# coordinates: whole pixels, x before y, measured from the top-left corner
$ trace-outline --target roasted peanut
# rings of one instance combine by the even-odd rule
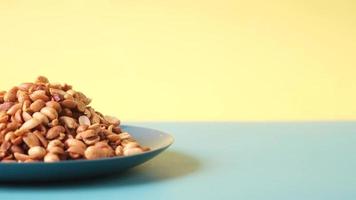
[[[50,107],[44,107],[39,111],[48,117],[49,119],[53,120],[57,118],[58,118],[58,114],[56,110],[54,108]]]
[[[24,100],[24,102],[22,104],[22,109],[25,113],[26,112],[30,110],[31,101],[29,100]]]
[[[50,107],[56,110],[58,114],[59,113],[62,111],[61,105],[57,102],[55,101],[48,101],[47,103],[46,101],[46,106],[49,107]]]
[[[34,84],[32,83],[23,83],[19,85],[18,88],[20,90],[25,91],[29,91],[30,88],[33,87]]]
[[[100,137],[96,134],[94,130],[88,130],[84,131],[78,134],[80,138],[81,139],[83,140],[85,144],[90,145],[94,144],[99,141],[100,141]]]
[[[36,80],[35,79],[35,83],[49,83],[48,79],[46,77],[42,76],[38,76]]]
[[[15,121],[21,124],[23,123],[22,115],[22,111],[20,108],[19,111],[18,109],[13,117],[14,117],[14,120],[17,120]]]
[[[67,116],[63,116],[59,118],[60,122],[61,122],[66,126],[71,129],[74,129],[78,127],[78,125],[76,121],[72,118]]]
[[[0,111],[7,111],[16,103],[10,102],[5,102],[1,104],[0,105]]]
[[[14,115],[17,111],[17,110],[21,109],[22,106],[21,103],[16,103],[18,104],[14,104],[11,108],[10,107],[6,113],[9,115]]]
[[[63,154],[64,154],[64,151],[62,147],[56,146],[54,146],[50,148],[47,148],[48,152],[53,153],[58,155]]]
[[[47,147],[48,143],[48,142],[44,136],[38,131],[34,131],[33,133],[38,139],[42,145],[42,146]]]
[[[49,129],[46,135],[46,138],[49,139],[53,139],[59,136],[59,134],[65,132],[65,128],[64,127],[59,125],[60,126],[55,126]]]
[[[28,112],[22,112],[22,117],[24,121],[28,121],[33,118],[32,117]]]
[[[18,136],[16,137],[12,139],[11,138],[11,143],[14,145],[20,145],[23,141],[23,137],[22,136]]]
[[[124,149],[123,154],[126,156],[128,156],[141,153],[144,151],[140,148],[134,147],[136,148],[132,148]]]
[[[40,99],[44,101],[48,101],[49,99],[49,97],[47,96],[45,91],[43,90],[37,90],[35,91],[31,94],[29,96],[32,101],[36,101],[36,100]]]
[[[82,93],[74,90],[67,84],[58,84],[50,83],[46,77],[39,76],[34,83],[24,83],[16,87],[11,88],[8,92],[0,91],[0,162],[35,162],[39,161],[50,162],[56,162],[61,160],[74,159],[93,159],[117,156],[133,155],[139,153],[150,150],[146,147],[141,147],[139,143],[128,133],[121,130],[120,126],[120,120],[114,117],[104,115],[89,106],[91,100]]]
[[[0,123],[0,131],[4,130],[6,128],[7,124],[5,123]]]
[[[6,141],[10,141],[10,140],[15,138],[16,136],[14,132],[12,131],[8,132],[7,132],[4,137],[5,142]]]
[[[3,142],[0,147],[0,152],[5,152],[11,147],[11,143],[8,141],[3,141]]]
[[[21,153],[16,152],[15,151],[14,156],[18,161],[20,161],[24,162],[26,160],[30,158],[28,155]]]
[[[70,100],[74,101],[74,97],[71,95],[67,93],[64,95],[64,99],[66,100]],[[73,108],[75,108],[74,106]],[[75,105],[76,105],[76,104],[75,103]]]
[[[85,158],[90,160],[95,159],[101,158],[108,157],[108,155],[107,150],[94,146],[90,146],[85,150],[84,155],[85,153]]]
[[[44,114],[40,112],[35,112],[32,116],[33,118],[38,120],[42,123],[46,125],[50,122],[49,121],[48,117]]]
[[[84,148],[77,146],[70,146],[67,150],[68,154],[69,152],[70,157],[76,159],[84,155],[85,148]]]
[[[117,135],[119,136],[121,140],[123,140],[131,138],[131,135],[129,133],[125,132],[121,133]]]
[[[63,100],[61,103],[62,106],[66,108],[72,109],[76,108],[77,104],[74,100],[66,99],[67,100]]]
[[[47,153],[44,158],[44,162],[56,162],[60,161],[60,159],[58,155],[53,153]]]
[[[20,146],[16,145],[12,145],[11,148],[11,152],[14,153],[22,153],[23,155],[24,152],[22,148]]]
[[[108,116],[104,116],[104,119],[111,124],[116,125],[116,126],[120,124],[120,122],[116,117]]]
[[[77,104],[77,109],[82,112],[84,112],[86,109],[86,104],[80,101],[78,101]]]
[[[124,148],[124,149],[135,148],[135,147],[139,147],[139,144],[136,142],[130,142],[126,143],[124,146],[123,144]]]
[[[4,97],[3,97],[5,102],[13,102],[17,100],[17,94],[18,88],[16,87],[11,88],[8,92],[5,93]]]
[[[79,117],[78,120],[80,125],[85,125],[90,126],[91,125],[90,120],[87,116],[83,115]]]
[[[64,146],[64,145],[60,140],[56,139],[55,140],[51,140],[48,144],[47,148],[49,149],[56,146],[63,148]]]
[[[117,134],[110,134],[105,137],[107,137],[109,141],[114,142],[120,141],[121,139],[119,135]]]
[[[82,132],[88,129],[89,126],[87,125],[79,125],[76,131],[78,133]]]
[[[17,98],[20,103],[22,103],[26,100],[29,100],[29,96],[28,95],[25,91],[21,90],[18,90],[16,96],[17,94]]]
[[[61,115],[71,117],[73,116],[73,112],[68,108],[63,108],[62,113],[61,111]]]
[[[35,147],[31,147],[28,151],[28,154],[31,159],[40,160],[46,155],[46,151],[43,147],[39,146],[33,146]]]
[[[46,104],[45,101],[44,101],[41,99],[37,99],[37,100],[33,102],[30,106],[31,111],[36,112],[40,111],[45,105]]]
[[[50,124],[48,125],[52,127],[59,125],[59,120],[57,119],[53,119],[55,120],[52,120]]]
[[[3,114],[5,115],[0,116],[0,123],[6,123],[8,121],[9,117],[7,114]]]
[[[52,88],[49,89],[51,95],[53,96],[54,95],[59,97],[61,101],[62,100],[64,99],[64,94],[65,96],[66,92],[60,89]]]
[[[77,139],[67,139],[65,142],[65,143],[68,147],[73,146],[77,146],[85,149],[86,147],[86,145],[81,141]]]
[[[32,118],[31,119],[27,121],[21,126],[20,130],[27,131],[34,128],[40,124],[41,124],[41,121],[37,120],[39,119]]]
[[[36,135],[32,133],[29,133],[22,138],[24,142],[27,146],[31,148],[31,147],[40,146],[41,144],[40,140],[38,139]]]
[[[7,91],[0,91],[0,103],[3,103],[4,101],[4,96],[6,92]]]
[[[117,146],[115,150],[115,155],[120,156],[124,155],[123,154],[123,150],[122,146]]]

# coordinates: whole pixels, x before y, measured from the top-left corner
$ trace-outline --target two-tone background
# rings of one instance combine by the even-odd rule
[[[227,121],[238,120],[246,121],[265,120],[356,120],[356,3],[350,0],[272,1],[251,1],[229,0],[216,1],[188,0],[172,1],[168,0],[148,1],[144,0],[122,1],[36,1],[5,0],[0,2],[0,89],[6,89],[21,82],[34,80],[37,75],[47,75],[52,81],[70,83],[93,99],[92,106],[106,114],[116,115],[123,121]]]

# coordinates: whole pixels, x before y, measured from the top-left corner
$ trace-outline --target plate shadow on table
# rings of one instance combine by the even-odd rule
[[[183,177],[193,173],[201,167],[198,159],[184,153],[177,151],[169,151],[169,150],[154,158],[146,163],[121,173],[113,175],[109,175],[104,177],[97,177],[89,179],[55,182],[40,182],[0,183],[0,188],[14,189],[18,191],[18,188],[31,190],[42,189],[68,189],[72,190],[76,188],[80,189],[84,188],[113,187],[121,187],[144,184],[171,180]]]

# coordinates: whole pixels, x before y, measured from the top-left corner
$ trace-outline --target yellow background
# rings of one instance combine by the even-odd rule
[[[5,89],[24,81],[32,81],[39,74],[48,76],[54,82],[68,82],[94,99],[92,106],[104,113],[116,115],[124,121],[135,120],[177,120],[182,121],[201,120],[333,120],[356,119],[356,1],[325,0],[299,1],[246,1],[242,0],[198,1],[183,0],[175,1],[166,0],[152,1],[145,0],[109,1],[100,0],[96,1],[29,1],[1,0],[0,5],[0,88]]]

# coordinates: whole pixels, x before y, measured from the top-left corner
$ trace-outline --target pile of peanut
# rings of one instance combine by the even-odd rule
[[[33,83],[24,83],[18,86],[11,88],[8,92],[0,91],[0,158],[1,162],[34,162],[38,161],[53,162],[64,160],[87,159],[94,159],[118,156],[126,156],[141,153],[150,149],[146,147],[142,147],[128,132],[123,132],[119,126],[120,122],[117,118],[103,115],[89,106],[90,100],[83,93],[73,90],[71,85],[65,84],[58,84],[50,83],[46,77],[41,76]]]

